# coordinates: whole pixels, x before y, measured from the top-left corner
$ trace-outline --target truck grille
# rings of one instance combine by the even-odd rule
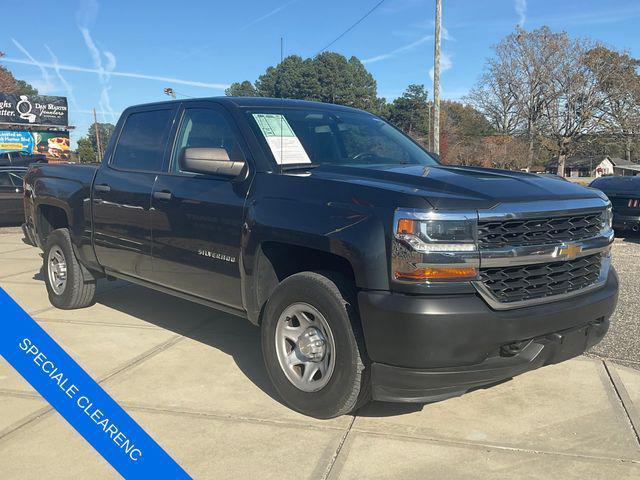
[[[601,229],[602,221],[602,212],[588,214],[543,218],[497,221],[478,221],[478,242],[480,249],[499,248],[509,246],[519,246],[552,244],[589,238],[596,236]]]
[[[508,303],[531,300],[568,293],[588,287],[596,283],[599,277],[602,258],[600,253],[568,261],[510,267],[480,269],[480,278],[484,285],[490,292],[496,300],[502,303]]]

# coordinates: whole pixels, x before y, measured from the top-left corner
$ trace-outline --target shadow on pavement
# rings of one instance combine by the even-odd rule
[[[164,329],[186,337],[223,352],[232,357],[237,366],[250,381],[273,399],[284,405],[270,381],[263,363],[259,328],[251,324],[247,320],[144,287],[119,280],[115,282],[100,280],[96,303]],[[358,416],[369,417],[389,417],[417,412],[428,406],[428,403],[399,403],[373,402],[356,411]],[[41,270],[32,276],[34,280],[45,281]],[[488,388],[494,385],[476,388]]]

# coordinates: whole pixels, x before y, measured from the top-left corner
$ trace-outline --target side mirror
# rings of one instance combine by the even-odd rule
[[[215,148],[189,147],[184,149],[180,158],[180,169],[187,172],[234,177],[239,175],[245,164],[244,160],[231,160],[225,148]]]

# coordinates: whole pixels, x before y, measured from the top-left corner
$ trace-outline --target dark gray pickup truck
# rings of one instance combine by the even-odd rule
[[[45,277],[50,301],[59,308],[78,308],[92,304],[98,278],[121,278],[222,310],[261,326],[263,355],[268,374],[285,403],[303,413],[325,419],[350,412],[369,400],[425,402],[449,397],[581,354],[604,337],[617,302],[618,282],[610,261],[611,206],[602,192],[525,173],[443,165],[398,130],[372,114],[344,107],[308,102],[253,98],[217,98],[159,103],[129,108],[121,115],[101,165],[45,165],[32,167],[25,179],[26,235],[44,250]]]

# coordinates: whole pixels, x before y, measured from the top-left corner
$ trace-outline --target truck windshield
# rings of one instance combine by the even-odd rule
[[[249,110],[247,114],[251,125],[264,148],[271,153],[278,164],[285,166],[319,165],[324,164],[371,168],[399,165],[436,165],[437,161],[424,150],[398,130],[379,118],[367,113],[318,110],[295,108]]]

